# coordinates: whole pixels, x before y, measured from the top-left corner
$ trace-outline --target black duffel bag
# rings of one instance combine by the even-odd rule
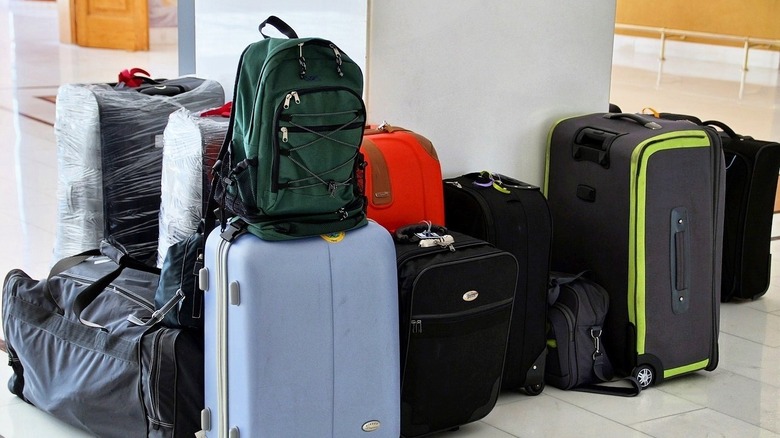
[[[112,247],[106,245],[100,249],[64,259],[55,265],[46,280],[34,280],[21,270],[11,270],[4,281],[2,307],[3,325],[11,367],[14,373],[7,384],[11,392],[37,407],[68,423],[101,437],[155,437],[166,438],[192,436],[200,427],[199,418],[203,400],[203,348],[200,333],[164,327],[160,324],[138,325],[139,321],[150,320],[155,309],[154,295],[159,279],[159,270],[144,265]]]

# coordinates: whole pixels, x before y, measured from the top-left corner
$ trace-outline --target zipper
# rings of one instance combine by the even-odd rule
[[[418,248],[404,253],[399,257],[397,259],[397,265],[399,266],[412,260],[419,257],[423,257],[440,252],[450,252],[450,248],[435,246],[437,247]],[[485,245],[485,242],[475,239],[473,240],[468,240],[465,242],[459,242],[456,240],[452,245],[456,250]],[[419,276],[422,272],[417,275]]]
[[[280,127],[280,131],[282,134],[282,143],[288,143],[288,133],[313,133],[339,131],[355,129],[363,127],[364,124],[360,122],[354,122],[347,125],[341,124],[322,125],[302,127],[298,126]],[[303,115],[295,115],[299,117]]]
[[[272,143],[271,170],[271,193],[277,193],[279,189],[279,169],[280,165],[279,160],[281,147],[279,137],[276,133],[282,132],[282,137],[281,142],[286,143],[289,139],[289,132],[291,132],[291,127],[281,127],[279,122],[283,120],[282,114],[284,109],[289,108],[288,96],[298,104],[303,96],[307,94],[330,92],[346,92],[352,95],[360,105],[350,112],[357,114],[359,120],[361,115],[365,115],[365,106],[361,96],[349,87],[320,87],[288,92],[274,114],[274,135]],[[337,128],[348,129],[363,128],[363,122],[358,121],[345,125],[330,125],[334,130]],[[312,132],[319,132],[313,129]],[[359,143],[355,148],[359,148]],[[329,125],[324,125],[322,126],[329,127]]]
[[[159,379],[160,359],[159,355],[161,338],[161,330],[157,330],[154,335],[154,340],[151,355],[148,383],[150,394],[150,409],[154,415],[154,419],[158,423],[161,419],[159,407]]]
[[[495,311],[500,310],[513,302],[515,298],[509,298],[493,303],[465,311],[455,313],[439,314],[412,314],[411,321],[420,320],[438,321],[449,320],[448,322],[462,322],[482,315],[491,313]]]
[[[577,343],[575,338],[576,332],[575,317],[571,309],[557,302],[553,304],[552,308],[558,310],[564,317],[567,324],[568,338],[571,342],[569,344],[575,351],[569,354],[566,359],[568,368],[568,372],[571,377],[570,383],[575,382],[579,380],[578,371],[578,367],[568,359],[572,357],[578,358],[578,352],[576,351]],[[560,343],[558,348],[560,349]]]
[[[116,285],[117,284],[111,283],[105,288],[128,300],[137,304],[150,312],[154,312],[154,304],[148,300],[134,292]],[[59,277],[68,278],[81,285],[89,286],[96,280],[94,279],[67,272],[58,274]]]

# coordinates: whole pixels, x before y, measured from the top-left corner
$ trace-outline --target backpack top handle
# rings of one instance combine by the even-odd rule
[[[270,16],[259,25],[258,29],[262,36],[266,39],[272,38],[263,33],[263,29],[266,25],[270,25],[274,27],[281,33],[290,39],[294,39],[299,38],[297,34],[289,25],[279,18],[275,16]]]

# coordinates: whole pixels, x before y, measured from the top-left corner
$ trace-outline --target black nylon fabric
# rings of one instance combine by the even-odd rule
[[[549,312],[549,353],[546,366],[545,379],[547,383],[564,390],[591,383],[600,383],[612,376],[598,376],[594,369],[594,357],[596,347],[590,330],[597,330],[601,336],[609,305],[609,296],[601,286],[585,278],[579,278],[559,286],[559,295]],[[552,273],[552,282],[567,281],[571,275]],[[606,356],[605,347],[601,344],[600,353],[605,356],[605,368],[612,369]]]
[[[444,180],[444,195],[446,226],[450,229],[490,242],[498,248],[512,253],[518,261],[519,270],[515,304],[502,384],[503,388],[515,389],[542,384],[544,380],[544,365],[547,304],[547,284],[549,271],[552,224],[548,205],[539,188],[504,176],[499,176],[509,193],[503,193],[492,187],[481,187],[474,185],[478,172]]]
[[[483,241],[455,232],[449,232],[454,238],[454,252],[442,247],[419,248],[416,243],[396,243],[398,266],[402,384],[401,397],[401,431],[404,438],[418,437],[453,428],[481,419],[494,408],[499,393],[508,339],[518,271],[516,259],[510,253],[502,251]]]
[[[49,279],[36,281],[20,270],[9,271],[3,286],[3,325],[14,373],[9,382],[9,389],[21,398],[67,423],[101,437],[165,437],[192,436],[199,428],[199,407],[203,405],[202,371],[203,363],[202,341],[192,333],[179,330],[138,326],[126,321],[129,315],[146,320],[154,309],[154,294],[159,274],[126,268],[82,310],[80,320],[73,307],[75,301],[92,284],[117,269],[117,264],[104,256],[93,256],[60,273],[53,272]]]

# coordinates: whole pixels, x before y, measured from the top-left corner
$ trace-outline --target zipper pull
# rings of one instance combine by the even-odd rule
[[[462,185],[457,181],[447,181],[446,183],[458,188],[462,188]]]
[[[297,92],[298,91],[292,91],[286,95],[285,98],[283,106],[284,109],[289,109],[290,103],[293,98],[296,104],[300,104],[301,102],[300,98]]]
[[[343,77],[343,73],[341,69],[342,62],[342,58],[339,49],[335,46],[336,45],[332,43],[328,46],[334,51],[336,64],[337,72],[340,77]]]
[[[288,130],[286,127],[282,127],[281,129],[282,137],[282,142],[287,143],[288,141]]]
[[[305,79],[304,78],[306,74],[306,61],[303,55],[303,47],[304,43],[300,43],[298,44],[299,48],[299,59],[300,71],[299,75],[301,79]]]

